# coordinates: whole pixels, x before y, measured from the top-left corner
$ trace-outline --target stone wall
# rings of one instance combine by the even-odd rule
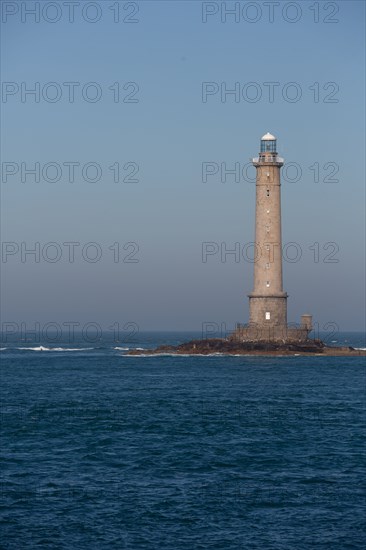
[[[247,325],[237,325],[236,329],[229,337],[229,341],[248,342],[268,342],[291,343],[299,343],[307,341],[310,330],[304,327],[280,325],[268,326],[256,324],[249,324]]]
[[[282,292],[282,296],[261,296],[249,295],[249,305],[250,317],[249,322],[255,326],[264,326],[268,328],[270,327],[279,326],[286,327],[287,323],[287,294]],[[270,316],[266,320],[266,314]]]

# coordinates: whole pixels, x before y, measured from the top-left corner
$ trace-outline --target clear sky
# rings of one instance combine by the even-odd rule
[[[284,288],[289,294],[289,321],[299,321],[301,313],[310,312],[320,328],[332,320],[343,330],[364,329],[364,206],[365,5],[363,1],[312,2],[230,2],[162,1],[119,2],[108,0],[97,2],[2,2],[2,272],[2,322],[96,322],[106,327],[116,323],[136,322],[142,330],[200,330],[203,322],[225,323],[228,328],[248,320],[248,294],[252,289],[253,266],[248,257],[254,234],[255,183],[253,167],[245,166],[258,153],[260,137],[268,131],[277,136],[279,152],[289,164],[282,186],[283,240],[288,258],[284,263]],[[202,246],[209,241],[213,253],[202,262]],[[225,251],[239,246],[240,256],[225,255]],[[240,174],[225,176],[224,170],[236,167]],[[36,163],[36,177],[28,172]],[[202,178],[202,170],[216,172]]]

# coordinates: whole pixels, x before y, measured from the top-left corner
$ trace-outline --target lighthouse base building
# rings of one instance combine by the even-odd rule
[[[251,160],[256,169],[256,190],[255,235],[254,283],[253,290],[249,295],[249,323],[245,325],[238,325],[235,331],[230,338],[245,342],[250,341],[279,342],[286,343],[307,341],[309,333],[312,329],[312,317],[308,314],[302,315],[300,325],[288,324],[287,319],[287,294],[283,289],[282,266],[281,207],[281,195],[280,170],[284,163],[284,159],[278,156],[276,138],[268,133],[261,138],[259,156]]]
[[[302,321],[305,316],[307,321],[302,322],[298,325],[296,324],[284,326],[277,325],[269,326],[262,324],[258,324],[248,323],[247,325],[237,324],[236,330],[230,335],[229,340],[240,342],[266,342],[286,344],[295,343],[303,343],[307,341],[309,333],[312,329],[311,322],[311,315],[304,315],[301,317]],[[308,324],[307,320],[310,320],[310,324]]]

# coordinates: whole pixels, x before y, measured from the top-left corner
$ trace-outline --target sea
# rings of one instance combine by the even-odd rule
[[[79,335],[71,341],[34,341],[14,335],[1,341],[1,482],[0,487],[1,549],[36,549],[223,550],[348,550],[365,548],[365,357],[279,356],[178,356],[170,355],[148,356],[143,350],[162,344],[176,344],[201,336],[197,333],[139,333],[118,341],[109,333],[92,342]],[[364,333],[337,333],[328,344],[366,348]],[[126,356],[130,348],[140,348],[141,356]]]

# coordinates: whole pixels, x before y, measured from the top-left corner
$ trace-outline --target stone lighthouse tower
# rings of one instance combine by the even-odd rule
[[[249,325],[238,325],[231,337],[240,341],[261,342],[279,342],[286,343],[306,341],[312,328],[312,316],[308,314],[301,315],[301,325],[287,324],[287,294],[283,289],[282,266],[281,207],[281,196],[280,169],[284,163],[284,159],[278,156],[276,138],[272,134],[268,133],[261,138],[259,156],[251,160],[256,169],[255,244],[254,271],[254,283],[253,290],[249,295]]]
[[[281,215],[280,169],[285,160],[277,155],[276,137],[268,133],[261,138],[259,157],[253,159],[253,163],[256,168],[256,186],[255,237],[254,286],[253,290],[249,297],[250,323],[265,327],[287,327],[287,293],[283,291],[282,264]]]

